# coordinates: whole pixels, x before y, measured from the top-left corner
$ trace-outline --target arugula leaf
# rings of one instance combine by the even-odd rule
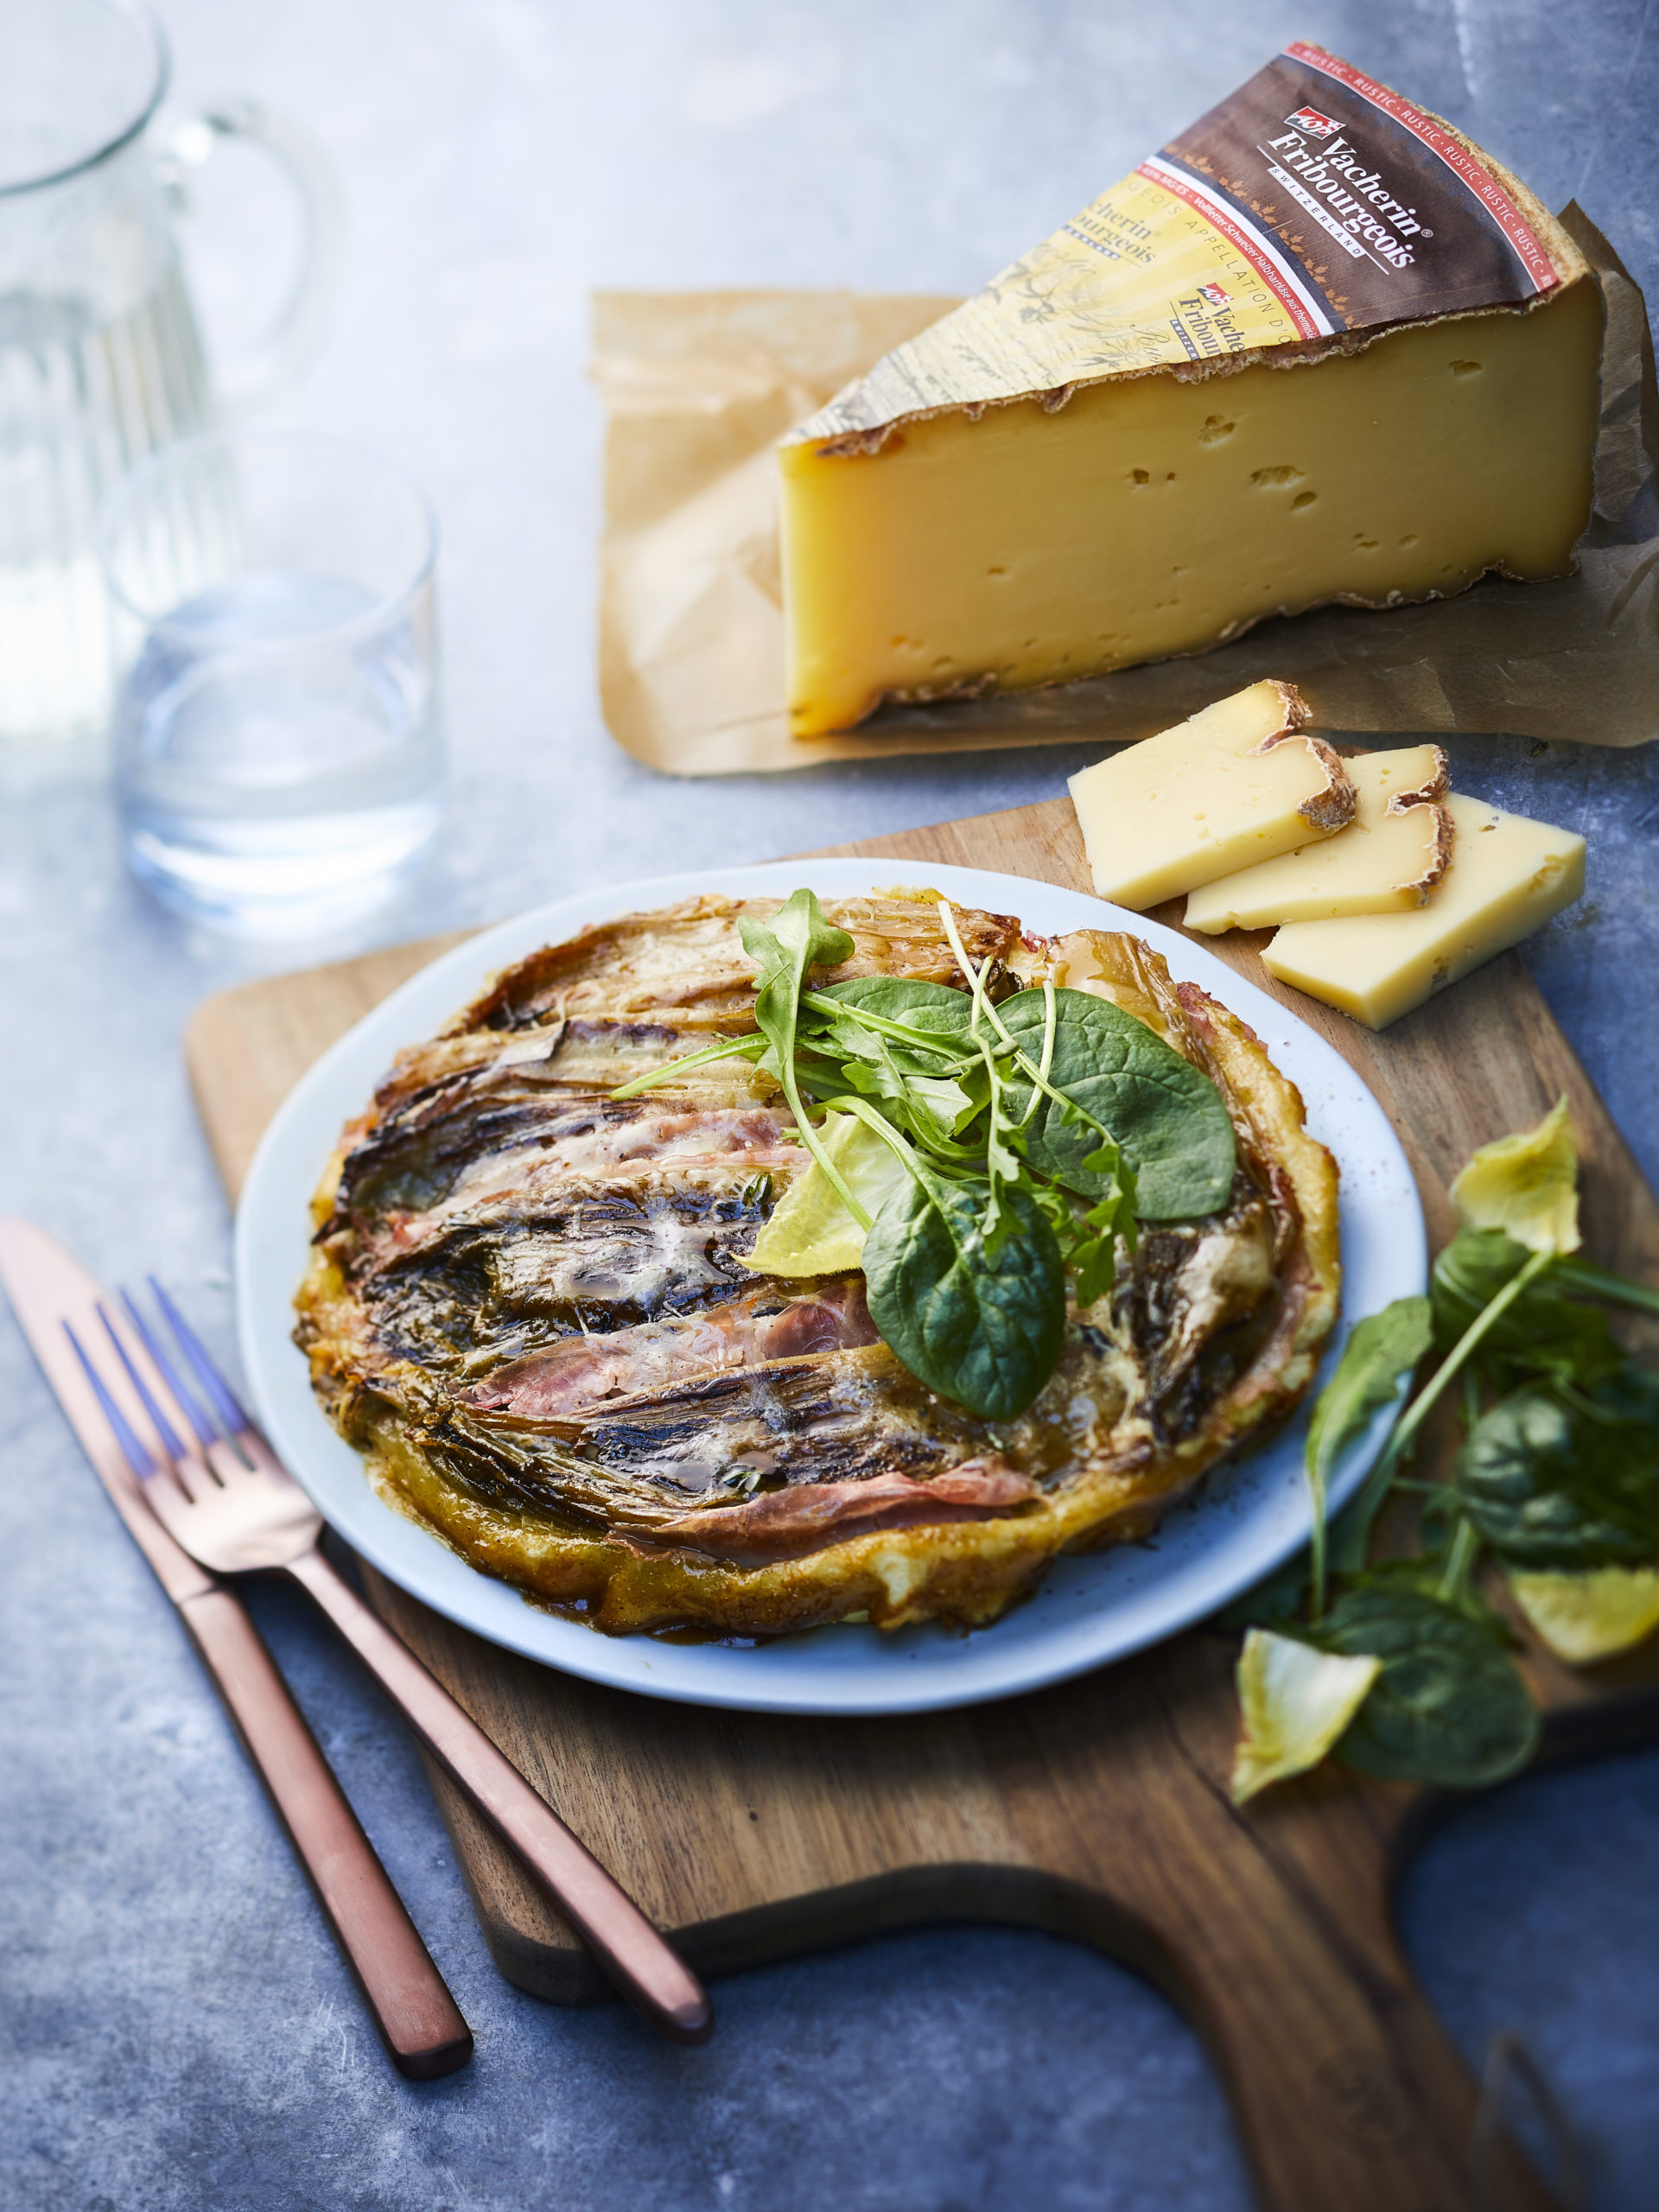
[[[910,1182],[884,1201],[868,1230],[863,1253],[867,1300],[874,1324],[900,1361],[925,1383],[980,1418],[995,1421],[1012,1421],[1031,1403],[1058,1362],[1065,1319],[1065,1276],[1055,1234],[1029,1192],[1016,1185],[1001,1194],[1014,1230],[991,1252],[982,1229],[986,1192],[982,1182],[947,1182],[917,1161]]]
[[[1659,1314],[1659,1288],[1638,1283],[1604,1269],[1575,1260],[1560,1262],[1552,1272],[1562,1288],[1649,1313]]]
[[[1370,1580],[1347,1592],[1333,1607],[1317,1640],[1322,1648],[1349,1656],[1375,1656],[1382,1668],[1356,1717],[1335,1747],[1335,1756],[1350,1765],[1383,1778],[1415,1781],[1442,1788],[1469,1789],[1498,1782],[1516,1772],[1534,1754],[1539,1738],[1539,1720],[1524,1686],[1493,1631],[1459,1609],[1417,1590],[1383,1580]]]
[[[1327,1482],[1334,1464],[1381,1408],[1396,1399],[1433,1339],[1430,1306],[1426,1297],[1408,1297],[1356,1323],[1335,1371],[1313,1408],[1305,1447],[1305,1465],[1313,1507],[1312,1618],[1317,1624],[1325,1608]]]
[[[828,1095],[818,1071],[835,1060],[841,1087],[885,1101],[893,1122],[927,1149],[945,1159],[960,1160],[967,1156],[956,1141],[984,1108],[989,1096],[982,1056],[969,1033],[974,1003],[967,993],[910,979],[875,976],[857,978],[802,997],[802,1026],[820,1095]]]
[[[722,1039],[698,1051],[668,1060],[663,1065],[608,1093],[613,1100],[625,1100],[663,1084],[676,1082],[693,1070],[733,1058],[747,1058],[758,1062],[766,1049],[766,1040],[757,1033],[752,1033],[740,1036]]]
[[[1134,1173],[1119,1161],[1115,1146],[1105,1145],[1084,1165],[1117,1175],[1116,1184],[1096,1206],[1076,1213],[1061,1204],[1061,1221],[1058,1228],[1066,1266],[1076,1277],[1076,1302],[1084,1310],[1105,1294],[1115,1280],[1116,1242],[1122,1236],[1131,1253],[1136,1245]],[[1058,1197],[1058,1186],[1036,1186],[1039,1193],[1046,1188]]]
[[[1214,1212],[1226,1204],[1235,1170],[1235,1137],[1226,1106],[1216,1084],[1132,1014],[1091,994],[1059,988],[1050,1079],[1116,1140],[1136,1177],[1138,1216],[1151,1220],[1185,1218]],[[1104,1195],[1086,1157],[1099,1142],[1088,1130],[1070,1127],[1059,1105],[1046,1096],[1030,1115],[1027,1153],[1034,1169],[1091,1198]],[[1040,1055],[1046,1025],[1045,993],[1035,988],[1017,994],[995,1009],[1000,1022],[1033,1062]],[[1009,1110],[1017,1121],[1031,1111],[1032,1084],[1016,1063],[1007,1077]]]
[[[1585,1570],[1600,1567],[1640,1567],[1659,1560],[1659,1376],[1630,1363],[1587,1395],[1536,1385],[1522,1389],[1490,1411],[1474,1427],[1458,1455],[1452,1476],[1459,1503],[1480,1535],[1507,1566],[1527,1570]]]
[[[804,887],[794,892],[775,916],[771,928],[748,916],[740,918],[740,934],[746,950],[757,963],[756,1026],[770,1047],[760,1064],[778,1077],[806,1146],[859,1226],[868,1228],[869,1217],[842,1177],[807,1116],[794,1064],[800,995],[810,970],[817,966],[835,966],[850,957],[855,945],[849,934],[829,924],[813,892]]]
[[[1478,1371],[1496,1388],[1543,1374],[1588,1384],[1617,1371],[1624,1357],[1602,1312],[1565,1296],[1554,1264],[1540,1274],[1485,1334],[1475,1358]],[[1533,1257],[1526,1248],[1500,1230],[1463,1229],[1434,1262],[1432,1287],[1437,1344],[1446,1351]]]
[[[797,1046],[797,1068],[805,1090],[820,1097],[849,1089],[883,1102],[894,1122],[931,1149],[955,1150],[954,1140],[983,1109],[988,1095],[979,1058],[959,1065],[942,1055],[921,1053],[892,1043],[885,1035],[839,1023]]]

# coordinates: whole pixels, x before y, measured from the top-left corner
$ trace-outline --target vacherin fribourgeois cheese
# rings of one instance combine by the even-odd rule
[[[1306,730],[1310,711],[1294,685],[1268,678],[1201,711],[1180,725],[1123,749],[1071,777],[1070,786],[1097,893],[1137,911],[1344,830],[1356,814],[1356,792],[1344,765],[1328,744]]]
[[[1429,743],[1348,758],[1343,765],[1357,796],[1354,819],[1337,835],[1207,883],[1189,896],[1184,918],[1186,927],[1208,934],[1301,921],[1411,910],[1425,904],[1447,869],[1452,850],[1454,825],[1443,804],[1448,771],[1446,753]]]
[[[1262,954],[1273,976],[1345,1012],[1373,1029],[1381,1029],[1532,932],[1583,893],[1586,845],[1580,836],[1452,793],[1443,801],[1455,825],[1451,863],[1426,904],[1414,911],[1292,924],[1279,929]]]
[[[1590,509],[1603,304],[1595,277],[1570,238],[1521,183],[1450,126],[1317,48],[1299,44],[957,309],[891,353],[780,447],[783,562],[791,727],[802,737],[855,725],[885,702],[966,696],[1062,681],[1215,645],[1263,619],[1333,601],[1380,607],[1459,592],[1489,569],[1530,580],[1566,573]]]

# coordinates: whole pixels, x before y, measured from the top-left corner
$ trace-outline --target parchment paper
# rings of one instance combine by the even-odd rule
[[[1560,218],[1598,270],[1608,304],[1594,508],[1575,576],[1536,585],[1487,578],[1456,599],[1384,612],[1338,607],[1264,623],[1236,641],[1200,655],[1041,690],[884,711],[854,733],[803,741],[786,727],[773,445],[778,437],[876,359],[958,303],[950,297],[813,293],[600,294],[594,301],[595,377],[609,411],[600,632],[600,686],[607,726],[624,749],[656,769],[684,776],[784,770],[831,760],[1139,740],[1266,674],[1296,681],[1322,728],[1430,734],[1507,734],[1628,747],[1659,737],[1659,396],[1643,296],[1607,242],[1573,203]]]

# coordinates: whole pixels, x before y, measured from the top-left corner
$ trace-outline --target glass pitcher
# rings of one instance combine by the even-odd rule
[[[106,492],[147,454],[256,404],[285,382],[312,347],[331,288],[339,231],[336,194],[327,165],[302,134],[251,102],[228,102],[163,130],[156,122],[169,73],[165,36],[142,0],[0,0],[0,741],[42,741],[91,734],[107,722],[112,683],[105,598],[92,540],[93,519]],[[304,203],[308,251],[302,276],[257,356],[226,378],[216,406],[172,228],[189,179],[219,137],[234,135],[261,142],[287,169]]]

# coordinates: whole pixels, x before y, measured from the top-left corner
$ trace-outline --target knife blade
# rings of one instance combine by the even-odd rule
[[[111,1502],[179,1612],[266,1788],[397,2070],[412,2079],[433,2079],[466,2064],[474,2046],[470,2031],[256,1629],[233,1592],[189,1558],[151,1512],[74,1351],[67,1327],[89,1346],[103,1340],[105,1314],[142,1373],[149,1366],[145,1349],[100,1287],[55,1240],[26,1219],[0,1217],[0,1279],[27,1341]],[[113,1361],[105,1384],[138,1437],[161,1448],[137,1393]]]

